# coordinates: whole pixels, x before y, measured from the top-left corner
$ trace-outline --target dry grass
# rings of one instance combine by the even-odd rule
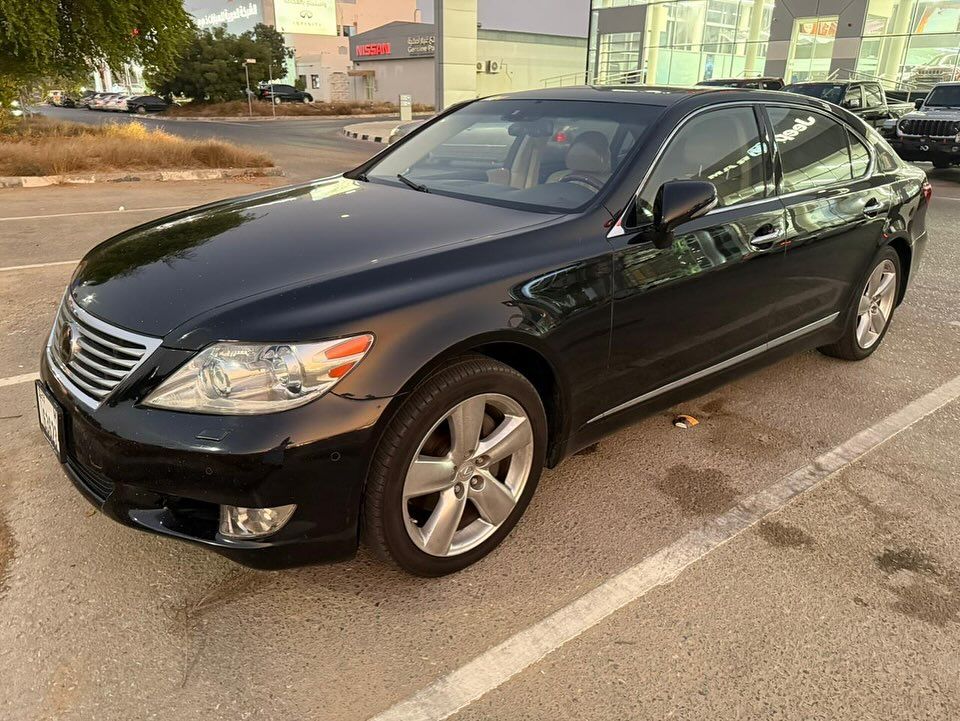
[[[282,103],[276,107],[276,116],[313,116],[318,117],[342,115],[381,114],[399,113],[398,107],[394,103],[370,102],[337,102],[319,103],[312,104],[294,103]],[[249,115],[247,101],[239,100],[219,103],[190,103],[180,106],[171,107],[163,114],[178,117],[240,117]],[[268,117],[273,115],[270,102],[254,101],[252,104],[253,116]],[[415,104],[413,108],[415,112],[432,112],[432,106]]]
[[[157,129],[151,129],[139,123],[113,123],[97,126],[66,122],[58,122],[43,118],[32,118],[16,125],[0,135],[0,176],[56,175],[83,172],[104,172],[122,170],[170,170],[208,168],[270,167],[274,164],[266,155],[217,140],[187,140]]]

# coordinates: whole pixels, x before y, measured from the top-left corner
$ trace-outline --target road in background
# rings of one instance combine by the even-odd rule
[[[337,118],[215,121],[166,119],[161,115],[137,116],[128,114],[42,106],[41,113],[50,118],[91,124],[141,122],[150,127],[158,127],[172,134],[187,138],[201,139],[218,138],[265,152],[283,169],[286,177],[292,182],[322,177],[348,169],[381,150],[382,146],[364,141],[346,139],[342,133],[343,126],[365,120],[387,120],[388,116],[365,118]]]

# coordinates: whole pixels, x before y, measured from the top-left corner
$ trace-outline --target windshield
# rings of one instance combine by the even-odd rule
[[[813,84],[806,84],[790,85],[785,88],[786,91],[821,99],[828,102],[836,104],[840,104],[843,99],[846,86],[840,84],[822,83],[815,83]]]
[[[925,101],[925,107],[960,107],[960,85],[939,86],[932,90]]]
[[[405,141],[367,171],[366,179],[410,188],[411,192],[429,192],[483,202],[540,211],[565,212],[583,207],[602,191],[646,130],[663,109],[659,107],[609,102],[495,99],[475,102],[433,123]]]

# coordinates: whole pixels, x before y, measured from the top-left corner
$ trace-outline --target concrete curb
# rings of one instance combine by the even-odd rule
[[[354,139],[384,144],[388,144],[390,135],[396,128],[403,124],[403,121],[397,120],[390,120],[361,123],[357,123],[346,125],[342,130],[342,134],[346,137]]]
[[[384,144],[387,144],[389,140],[389,136],[373,135],[356,131],[350,131],[345,128],[342,132],[348,138]]]
[[[284,175],[282,169],[278,167],[262,168],[197,169],[189,170],[127,171],[104,173],[72,174],[68,175],[0,177],[0,188],[31,187],[42,187],[65,184],[79,184],[152,181],[156,182],[175,181],[211,180],[240,177],[276,177]]]

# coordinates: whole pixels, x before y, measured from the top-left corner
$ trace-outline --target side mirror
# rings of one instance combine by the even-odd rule
[[[667,247],[673,242],[673,233],[680,225],[703,216],[718,204],[718,196],[716,187],[712,182],[687,180],[678,180],[665,183],[658,191],[653,207],[654,235],[653,242],[658,249]]]
[[[914,105],[916,110],[922,110],[923,107],[925,102],[925,98],[919,98],[915,100]]]
[[[861,109],[862,103],[860,99],[853,97],[845,100],[843,104],[845,108],[853,110]]]

